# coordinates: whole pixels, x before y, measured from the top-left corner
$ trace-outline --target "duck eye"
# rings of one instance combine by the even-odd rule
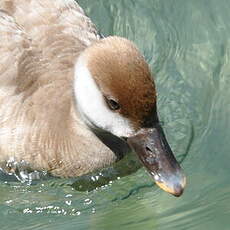
[[[105,100],[106,98],[106,102],[110,109],[113,110],[119,110],[120,109],[120,105],[119,104],[115,99],[109,98],[106,97]]]

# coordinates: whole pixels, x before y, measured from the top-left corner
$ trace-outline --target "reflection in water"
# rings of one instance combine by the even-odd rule
[[[207,229],[214,230],[218,229],[229,230],[230,197],[229,168],[230,157],[229,153],[230,125],[230,95],[229,58],[230,50],[229,1],[206,0],[192,1],[174,0],[170,1],[148,0],[135,1],[89,0],[78,1],[92,18],[104,35],[115,34],[123,36],[135,41],[146,57],[155,75],[158,91],[160,117],[164,124],[164,128],[172,148],[179,160],[183,160],[182,166],[185,170],[188,180],[187,189],[182,197],[178,199],[165,194],[154,185],[145,171],[141,169],[131,175],[109,183],[90,192],[84,192],[76,191],[72,185],[74,181],[54,178],[38,182],[31,186],[12,181],[6,181],[2,178],[0,186],[0,215],[1,229],[103,229],[131,229],[194,230]]]

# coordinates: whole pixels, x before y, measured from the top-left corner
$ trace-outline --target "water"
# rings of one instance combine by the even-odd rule
[[[96,0],[81,0],[79,2],[96,24],[99,30],[105,35],[115,34],[126,37],[134,41],[143,52],[155,75],[158,92],[160,117],[170,143],[178,158],[184,161],[182,165],[187,175],[188,183],[186,191],[181,198],[176,198],[165,193],[152,184],[151,179],[143,168],[130,175],[91,192],[78,192],[70,186],[71,180],[55,179],[44,180],[33,185],[28,185],[12,181],[6,182],[2,179],[0,185],[0,229],[23,230],[65,229],[69,230],[74,229],[115,230],[119,228],[123,230],[154,230],[201,230],[205,229],[214,230],[230,230],[230,178],[230,153],[230,66],[229,62],[230,48],[230,16],[229,12],[230,2],[226,0],[195,0],[191,1],[177,0]]]

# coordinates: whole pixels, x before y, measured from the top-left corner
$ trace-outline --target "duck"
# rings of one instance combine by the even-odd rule
[[[174,156],[159,121],[157,110],[157,95],[154,80],[148,64],[141,53],[133,42],[125,38],[114,36],[102,37],[96,27],[76,1],[72,0],[0,0],[0,35],[1,39],[0,48],[0,162],[7,163],[11,158],[16,162],[25,162],[33,170],[44,170],[57,177],[78,177],[109,166],[120,160],[119,153],[123,153],[127,147],[136,155],[158,186],[167,192],[176,196],[180,196],[185,188],[186,178],[181,167]]]

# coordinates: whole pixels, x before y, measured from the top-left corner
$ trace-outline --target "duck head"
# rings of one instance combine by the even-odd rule
[[[126,39],[118,37],[107,37],[97,42],[85,49],[78,59],[75,68],[75,74],[74,89],[78,109],[83,119],[88,126],[109,132],[118,137],[126,140],[130,146],[138,156],[140,160],[154,179],[157,185],[164,190],[176,196],[180,196],[185,186],[185,177],[178,163],[175,158],[165,137],[163,130],[160,125],[157,113],[156,92],[155,86],[148,65],[134,44],[130,41]]]

